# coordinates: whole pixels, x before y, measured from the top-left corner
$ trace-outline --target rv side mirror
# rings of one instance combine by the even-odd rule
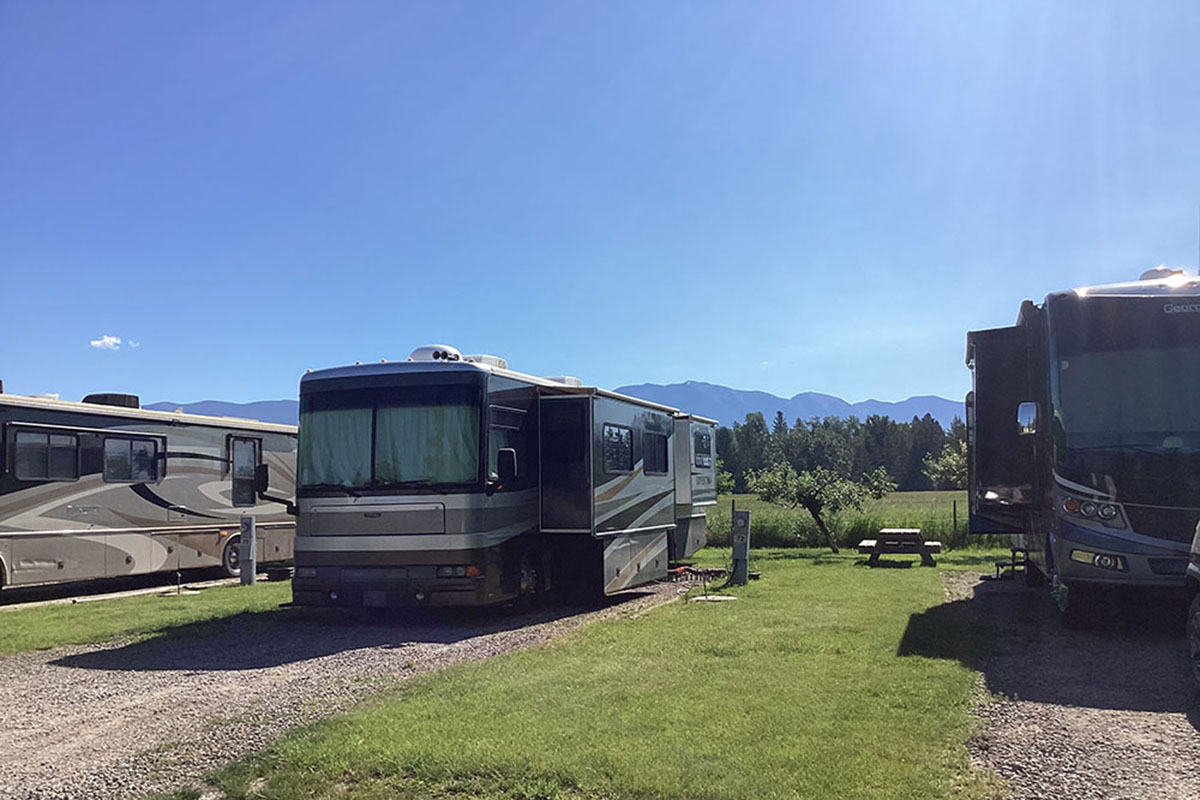
[[[502,448],[498,450],[497,461],[497,470],[498,478],[501,483],[514,479],[517,475],[517,451],[513,448]]]
[[[1022,436],[1033,435],[1038,433],[1039,421],[1039,404],[1035,402],[1023,402],[1018,405],[1017,414],[1018,433]]]
[[[269,484],[269,470],[267,464],[259,464],[255,466],[254,479],[254,490],[256,494],[260,494],[268,490]]]

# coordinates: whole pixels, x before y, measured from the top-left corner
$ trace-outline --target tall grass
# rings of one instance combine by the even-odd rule
[[[940,541],[945,549],[972,547],[1003,547],[1008,545],[1008,537],[971,535],[968,531],[966,492],[960,491],[895,492],[880,500],[869,502],[861,512],[846,512],[826,518],[826,522],[841,547],[852,547],[865,538],[873,538],[881,528],[919,528],[926,539]],[[752,544],[756,547],[825,547],[827,542],[806,510],[784,508],[761,501],[754,494],[720,496],[717,505],[709,509],[707,516],[709,544],[716,546],[729,546],[731,526],[731,500],[741,509],[751,511]]]

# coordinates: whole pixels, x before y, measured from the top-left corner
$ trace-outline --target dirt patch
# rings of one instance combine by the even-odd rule
[[[165,637],[139,642],[123,641],[14,655],[0,659],[0,798],[125,798],[197,783],[205,773],[248,753],[263,749],[291,727],[349,708],[364,697],[408,678],[458,662],[478,660],[542,643],[593,620],[634,615],[677,597],[685,586],[662,584],[614,596],[602,608],[537,611],[518,616],[503,613],[379,614],[310,609],[283,609],[186,626]]]
[[[976,573],[943,574],[948,600],[938,615],[966,632],[959,658],[981,673],[992,698],[978,708],[982,732],[968,744],[975,763],[1002,776],[1016,798],[1104,798],[1121,799],[1200,798],[1200,707],[1192,687],[1183,634],[1184,612],[1182,599],[1170,596],[1133,593],[1113,597],[1097,612],[1093,630],[1068,631],[1058,623],[1047,591],[1025,588],[1020,581],[994,581]]]

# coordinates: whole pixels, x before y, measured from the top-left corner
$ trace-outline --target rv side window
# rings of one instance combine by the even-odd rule
[[[72,481],[78,479],[78,438],[73,434],[57,434],[29,432],[17,432],[15,440],[14,474],[18,480]]]
[[[668,437],[660,434],[647,432],[643,434],[644,451],[644,471],[648,474],[668,474]]]
[[[528,462],[532,455],[531,447],[528,443],[527,411],[495,405],[490,405],[489,410],[488,470],[489,480],[498,478],[498,453],[501,448],[511,448],[516,450],[518,467],[517,484],[523,485],[529,472]]]
[[[694,449],[695,452],[694,461],[696,467],[705,468],[711,467],[713,463],[712,454],[712,438],[710,433],[702,431],[697,431],[693,433]]]
[[[605,423],[603,427],[603,449],[604,471],[612,473],[633,472],[633,437],[632,430],[627,427]]]
[[[158,443],[151,439],[119,438],[105,438],[103,447],[104,457],[103,478],[104,482],[117,482],[144,483],[157,481],[158,475],[157,452]]]

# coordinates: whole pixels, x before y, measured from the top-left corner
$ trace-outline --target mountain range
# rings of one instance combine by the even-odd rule
[[[932,395],[915,396],[898,402],[873,400],[851,403],[835,396],[813,392],[805,392],[786,398],[759,391],[743,390],[697,381],[663,385],[650,383],[618,387],[615,391],[677,408],[695,414],[715,419],[727,426],[743,421],[747,413],[761,411],[769,424],[780,410],[790,425],[797,419],[830,416],[846,417],[852,415],[862,419],[873,414],[885,415],[902,422],[929,413],[947,429],[954,418],[963,416],[963,403]],[[193,403],[158,402],[143,407],[148,409],[236,417],[295,425],[299,416],[297,400],[279,400],[242,403],[207,400]]]

